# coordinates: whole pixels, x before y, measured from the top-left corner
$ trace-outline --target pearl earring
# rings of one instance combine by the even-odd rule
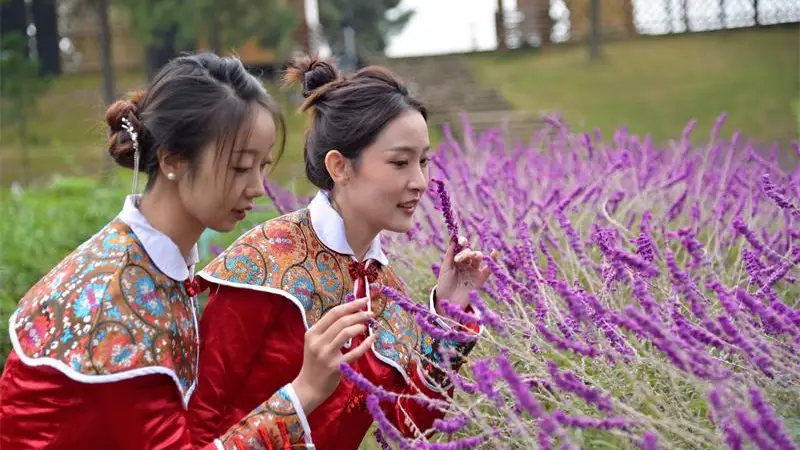
[[[167,175],[167,178],[172,181],[173,181],[177,178],[176,177],[175,173],[171,172],[170,171]]]

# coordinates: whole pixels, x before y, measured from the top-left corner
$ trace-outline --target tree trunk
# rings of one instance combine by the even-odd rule
[[[103,100],[106,106],[110,105],[116,100],[115,87],[115,75],[113,67],[112,52],[112,35],[110,30],[109,15],[109,0],[93,0],[100,30],[100,51],[101,69],[103,77]],[[106,159],[106,174],[110,175],[114,167],[114,163],[110,155]]]
[[[4,36],[8,34],[18,33],[23,41],[27,43],[27,17],[25,0],[0,0],[0,33]],[[26,44],[25,49],[25,56],[29,58],[30,54]]]
[[[601,25],[600,0],[591,0],[590,19],[590,27],[591,25],[589,40],[589,58],[592,63],[600,59],[600,47],[601,31],[600,29]]]
[[[497,46],[498,50],[507,50],[507,38],[505,14],[503,0],[497,0],[495,20],[496,24],[496,30]]]
[[[177,24],[155,33],[156,38],[156,44],[148,45],[146,51],[147,80],[151,81],[162,67],[178,55],[179,51],[176,44],[177,31],[178,29]],[[181,50],[191,50],[187,48]]]
[[[60,37],[58,29],[58,21],[55,0],[33,0],[32,5],[32,14],[36,29],[36,44],[39,61],[40,74],[45,75],[61,75],[61,67],[59,43]]]

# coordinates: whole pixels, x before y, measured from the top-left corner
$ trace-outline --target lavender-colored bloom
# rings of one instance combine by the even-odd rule
[[[785,190],[775,185],[771,179],[769,173],[765,173],[762,175],[761,184],[762,188],[765,194],[771,199],[781,208],[790,212],[795,219],[800,218],[800,213],[797,209],[787,197]]]
[[[341,374],[353,383],[362,391],[367,394],[376,396],[378,398],[383,401],[390,402],[396,401],[398,397],[397,395],[373,384],[362,375],[354,370],[348,363],[342,363],[339,367]]]
[[[375,439],[375,440],[379,445],[381,449],[382,450],[392,450],[391,446],[389,445],[380,429],[381,428],[376,428],[374,431],[373,435]]]
[[[642,439],[642,450],[659,450],[658,441],[658,435],[652,432],[648,431],[643,434]]]
[[[520,407],[534,418],[539,418],[544,414],[544,410],[540,404],[533,396],[530,392],[528,387],[519,377],[514,370],[511,364],[505,356],[501,355],[496,358],[499,371],[501,375],[509,385],[513,393],[517,400]]]
[[[537,331],[542,338],[555,346],[558,350],[568,350],[581,355],[589,357],[593,357],[598,356],[601,352],[596,347],[579,342],[569,340],[560,338],[554,334],[541,323],[537,323],[536,328]]]
[[[547,366],[554,383],[560,388],[565,391],[573,393],[581,397],[588,403],[597,406],[601,411],[608,412],[612,411],[611,397],[606,394],[602,394],[601,391],[589,387],[573,373],[569,371],[560,371],[557,365],[551,361],[547,361]]]
[[[435,185],[441,202],[441,208],[447,227],[450,238],[451,241],[455,243],[455,252],[456,254],[462,250],[461,246],[458,242],[459,230],[454,218],[451,202],[443,181],[438,180],[431,180],[430,182]]]
[[[457,432],[468,426],[470,422],[470,418],[465,414],[461,414],[447,419],[436,419],[433,423],[433,428],[443,433],[452,434]]]
[[[780,421],[775,415],[774,411],[764,400],[759,389],[751,386],[748,390],[752,406],[759,416],[759,424],[766,435],[772,438],[778,446],[780,450],[796,450],[799,448],[792,441],[791,437]]]
[[[735,409],[735,416],[741,428],[750,440],[761,450],[771,450],[775,448],[760,432],[760,428],[757,423],[753,421],[751,417],[743,407],[740,406]]]
[[[477,387],[486,397],[494,402],[497,407],[502,407],[504,400],[499,392],[493,386],[495,381],[499,374],[495,371],[491,369],[489,360],[477,360],[471,366]]]
[[[414,314],[415,320],[423,331],[428,334],[434,339],[440,341],[463,343],[468,343],[475,340],[476,336],[473,334],[460,331],[454,328],[450,329],[443,329],[436,323],[434,323],[436,319],[432,317],[430,313],[420,313],[418,312]]]
[[[737,217],[732,224],[735,230],[747,240],[755,250],[762,254],[766,255],[771,261],[778,261],[783,258],[773,250],[765,246],[746,224],[744,222],[741,218]]]
[[[625,417],[614,417],[602,418],[590,417],[570,416],[560,410],[554,410],[552,416],[562,425],[568,427],[586,429],[591,428],[604,430],[619,429],[625,430],[637,424],[635,420]]]

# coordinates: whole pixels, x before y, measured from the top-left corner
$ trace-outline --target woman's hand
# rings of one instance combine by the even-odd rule
[[[363,298],[334,307],[306,332],[305,337],[303,367],[292,385],[306,415],[309,414],[332,394],[340,382],[341,375],[339,367],[341,363],[348,363],[364,355],[375,340],[375,335],[370,336],[355,348],[346,353],[342,353],[342,348],[346,341],[366,331],[366,322],[373,317],[373,313],[361,310],[366,306],[367,299]]]
[[[479,251],[473,251],[467,247],[468,241],[463,237],[459,237],[459,243],[463,249],[454,257],[455,243],[451,242],[445,254],[438,279],[436,295],[438,299],[444,299],[465,309],[469,303],[469,295],[471,291],[479,289],[491,273],[490,268],[483,263],[484,255]],[[437,303],[436,307],[438,315],[443,315]],[[497,251],[492,251],[491,258],[495,257]]]

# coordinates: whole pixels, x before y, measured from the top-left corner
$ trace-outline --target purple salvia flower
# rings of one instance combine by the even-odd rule
[[[656,323],[655,325],[650,318],[642,314],[629,304],[625,309],[626,314],[633,319],[641,331],[653,336],[652,343],[671,360],[674,365],[683,371],[687,371],[688,368],[681,352],[675,348],[675,343],[667,339],[665,334]]]
[[[511,364],[505,356],[499,355],[496,360],[500,374],[505,379],[509,386],[517,401],[519,406],[533,418],[539,418],[544,414],[544,410],[538,401],[532,395],[528,387],[519,377],[514,370]]]
[[[531,235],[530,228],[524,221],[518,222],[516,227],[517,237],[521,242],[519,255],[522,263],[522,269],[528,281],[528,287],[532,289],[537,283],[538,277],[534,269],[535,261],[535,253],[530,236]]]
[[[798,330],[796,330],[790,325],[791,319],[776,313],[773,309],[769,309],[759,301],[753,299],[743,288],[736,288],[735,296],[739,303],[743,305],[755,315],[761,318],[763,322],[778,332],[783,332],[794,336],[798,336]]]
[[[591,428],[605,430],[618,429],[627,430],[638,422],[625,417],[614,417],[604,418],[586,417],[570,416],[560,410],[555,410],[552,414],[553,418],[560,424],[567,427],[586,429]]]
[[[455,220],[449,195],[448,194],[443,182],[439,180],[431,180],[430,182],[436,185],[436,187],[440,200],[442,213],[445,219],[450,239],[455,245],[455,254],[459,253],[462,249],[461,245],[458,242],[459,230]]]
[[[741,435],[737,431],[727,418],[723,420],[722,427],[725,433],[725,439],[727,443],[731,450],[743,450],[743,444]]]
[[[586,321],[589,317],[584,305],[581,297],[567,287],[566,281],[560,280],[555,282],[553,286],[554,290],[565,300],[572,315],[576,319],[580,321]]]
[[[468,426],[470,422],[470,418],[465,414],[461,414],[447,419],[435,419],[433,423],[433,428],[443,433],[452,434],[457,432]]]
[[[557,276],[557,267],[553,258],[546,245],[542,239],[539,244],[540,249],[542,253],[545,257],[547,262],[547,281],[555,280]]]
[[[381,449],[382,450],[392,450],[391,446],[388,443],[383,435],[383,434],[379,428],[375,428],[373,435],[375,440],[379,445]]]
[[[800,247],[793,247],[791,252],[793,257],[793,259],[791,263],[784,261],[780,263],[776,269],[772,272],[763,284],[761,291],[772,288],[777,282],[786,276],[790,268],[800,263]]]
[[[706,260],[702,244],[696,239],[694,233],[688,230],[682,230],[678,233],[681,238],[681,244],[686,248],[692,259],[688,266],[691,268],[697,268],[702,266]]]
[[[446,330],[441,328],[438,324],[433,323],[436,319],[429,313],[420,313],[418,312],[414,314],[415,320],[420,326],[421,330],[429,335],[435,340],[462,343],[466,343],[474,341],[477,337],[473,334],[464,332],[453,329]]]
[[[606,209],[610,215],[615,214],[619,204],[624,197],[624,193],[621,191],[617,191],[612,194],[612,196],[608,199],[607,204],[608,208]]]
[[[273,185],[269,182],[265,182],[264,185],[265,192],[272,202],[279,214],[284,214],[289,212],[289,208],[288,208],[278,199],[278,195],[275,193],[275,189]]]
[[[403,309],[412,314],[419,314],[427,317],[433,315],[427,308],[410,300],[402,293],[386,285],[381,285],[380,290],[381,294],[386,296],[391,300],[397,303]]]
[[[573,250],[581,263],[582,264],[587,267],[591,266],[588,258],[585,253],[581,239],[569,220],[564,215],[561,211],[556,211],[554,214],[559,224],[566,235],[569,245]]]
[[[579,196],[583,193],[585,189],[585,185],[580,185],[569,194],[571,195],[568,196],[558,204],[557,209],[559,211],[563,211]]]
[[[585,205],[591,201],[595,200],[595,197],[599,197],[602,192],[602,188],[599,186],[594,186],[586,193],[580,201],[580,205]]]
[[[598,389],[594,389],[587,386],[573,373],[569,371],[560,371],[558,365],[548,359],[547,366],[552,379],[556,386],[565,391],[573,393],[581,397],[588,403],[597,406],[601,411],[610,412],[613,410],[610,396],[601,393]]]
[[[737,217],[732,224],[735,230],[747,240],[756,251],[767,256],[772,261],[778,261],[783,258],[773,250],[762,244],[758,238],[747,226],[742,219]]]
[[[745,338],[736,328],[729,319],[728,317],[721,316],[717,319],[720,324],[723,331],[731,337],[732,343],[741,349],[756,365],[760,370],[768,376],[773,377],[770,360],[763,355],[757,354],[752,343]]]
[[[759,414],[759,423],[762,429],[778,446],[780,450],[797,450],[798,448],[792,441],[791,437],[780,421],[775,415],[774,411],[764,400],[758,388],[751,386],[748,391],[753,409]]]
[[[691,310],[696,317],[702,320],[706,318],[706,307],[704,299],[698,294],[694,283],[685,272],[681,271],[678,266],[673,253],[667,249],[665,256],[668,268],[673,281],[673,285],[680,294],[689,301]]]
[[[497,407],[501,407],[504,403],[502,395],[494,388],[493,384],[498,376],[497,372],[491,369],[489,360],[477,360],[471,366],[473,375],[475,379],[475,383],[480,391],[485,395],[488,400],[493,400]]]
[[[484,322],[474,315],[465,311],[463,307],[450,302],[445,299],[438,299],[438,306],[441,307],[445,314],[460,324],[479,323]]]
[[[470,303],[481,315],[481,323],[490,326],[503,334],[506,333],[504,325],[499,315],[489,308],[485,301],[474,291],[470,293]]]
[[[671,206],[668,213],[667,222],[671,222],[677,218],[681,214],[686,199],[688,194],[688,190],[687,188]]]
[[[658,435],[652,432],[648,431],[643,434],[642,439],[642,450],[659,450],[658,441]]]
[[[660,306],[651,293],[646,282],[640,278],[634,278],[632,292],[634,296],[639,302],[647,313],[654,316],[658,315],[661,309]]]
[[[342,363],[339,367],[340,371],[345,378],[349,380],[354,384],[362,391],[366,394],[375,396],[381,400],[387,402],[395,402],[398,398],[397,394],[387,391],[381,387],[374,385],[362,375],[354,370],[348,363]]]
[[[380,406],[379,399],[376,395],[368,395],[366,402],[367,408],[373,418],[376,422],[381,433],[393,441],[397,442],[402,450],[414,450],[416,447],[406,440],[403,436],[391,423],[388,419]]]
[[[740,426],[749,439],[761,450],[771,450],[775,448],[771,443],[759,433],[759,427],[757,423],[753,421],[751,417],[745,409],[740,406],[735,409],[735,416]]]
[[[745,268],[753,283],[759,286],[763,286],[760,275],[764,268],[764,264],[760,260],[757,253],[753,252],[748,249],[744,249],[742,252],[742,258],[744,261]]]
[[[537,331],[542,338],[555,346],[558,350],[569,350],[577,354],[589,357],[596,357],[600,352],[594,347],[583,343],[560,338],[555,335],[541,323],[537,323],[536,328]]]

